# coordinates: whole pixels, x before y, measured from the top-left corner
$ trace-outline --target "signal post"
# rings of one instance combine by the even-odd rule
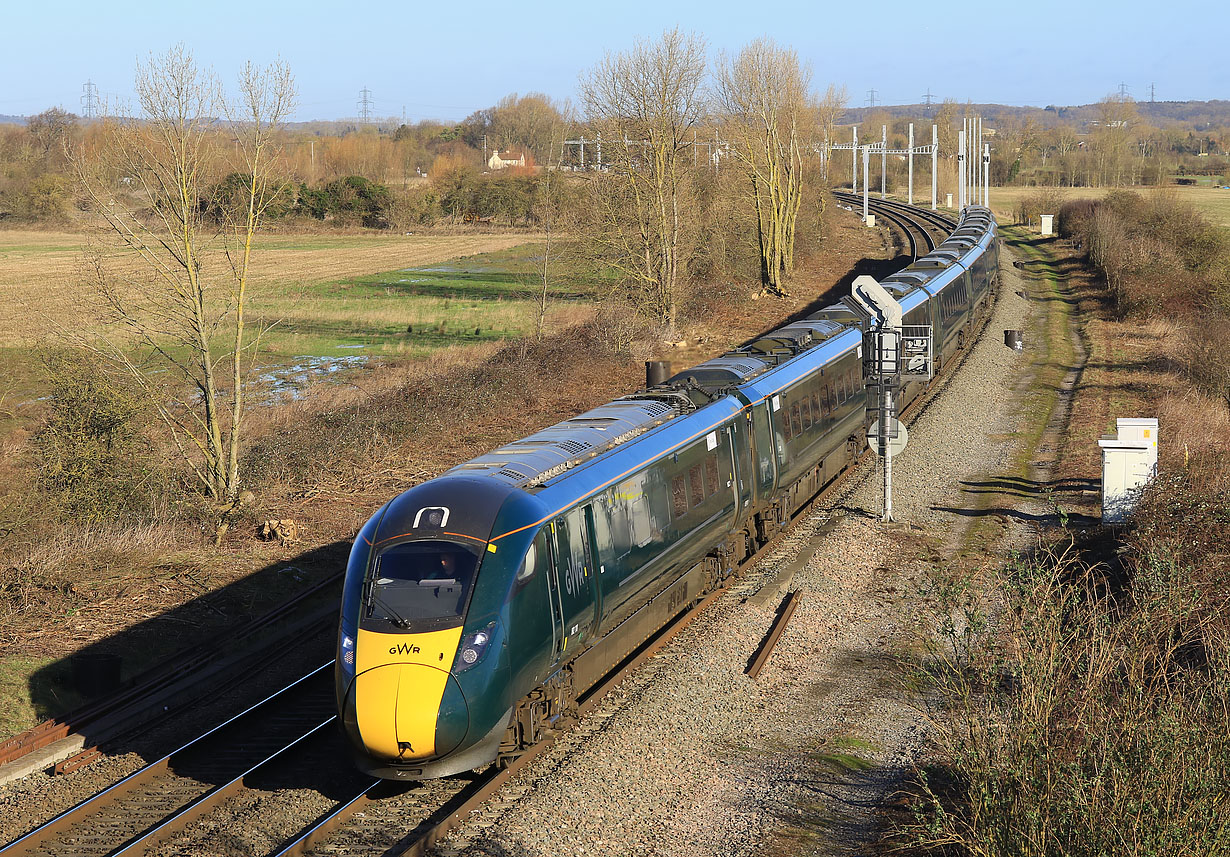
[[[852,290],[853,301],[870,322],[864,330],[863,362],[864,382],[869,397],[868,416],[875,418],[867,432],[867,444],[883,459],[883,522],[892,521],[892,458],[903,450],[908,440],[908,431],[897,418],[898,396],[905,377],[911,375],[932,375],[932,338],[930,326],[904,325],[901,307],[888,291],[872,277],[864,275],[855,279]]]

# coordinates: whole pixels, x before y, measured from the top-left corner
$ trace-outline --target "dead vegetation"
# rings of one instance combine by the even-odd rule
[[[1112,193],[1105,202],[1065,205],[1067,241],[1047,242],[1052,269],[1061,272],[1082,316],[1089,355],[1074,398],[1068,435],[1050,485],[1056,525],[1029,555],[1019,557],[978,585],[958,575],[946,582],[942,641],[911,674],[935,703],[941,737],[901,802],[888,810],[891,847],[915,854],[1134,855],[1230,853],[1230,831],[1225,810],[1230,760],[1230,598],[1230,413],[1218,392],[1228,382],[1213,343],[1226,330],[1229,243],[1190,211],[1163,197],[1148,201]],[[1078,487],[1101,482],[1097,437],[1113,430],[1116,417],[1155,416],[1160,420],[1159,472],[1127,528],[1068,529],[1070,514],[1098,515],[1098,497]]]

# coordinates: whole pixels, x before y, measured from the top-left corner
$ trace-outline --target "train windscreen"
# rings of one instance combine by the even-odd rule
[[[478,564],[478,555],[465,546],[445,541],[418,541],[394,545],[379,555],[373,568],[369,584],[366,617],[375,620],[382,620],[401,628],[416,627],[426,631],[425,625],[437,627],[449,626],[464,613],[466,601],[473,584]]]

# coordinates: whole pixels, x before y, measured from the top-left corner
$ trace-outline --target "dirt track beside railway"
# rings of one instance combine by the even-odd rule
[[[998,561],[1006,549],[1027,543],[1045,509],[988,507],[978,486],[1002,478],[1038,439],[1025,428],[1034,417],[1024,405],[1042,355],[1029,347],[1020,355],[1003,346],[1002,329],[1025,328],[1028,342],[1038,342],[1051,305],[1017,293],[1030,287],[1013,269],[1014,254],[1005,247],[1001,295],[988,326],[961,368],[912,422],[909,447],[895,463],[894,525],[880,524],[880,478],[874,465],[861,467],[834,498],[800,522],[776,552],[748,573],[713,609],[607,700],[598,712],[525,773],[451,840],[444,853],[468,855],[735,854],[868,853],[879,837],[880,811],[925,743],[929,725],[925,703],[904,692],[900,666],[941,621],[932,593],[939,569],[977,572],[978,565]],[[802,602],[758,681],[743,672],[786,590],[800,589]],[[996,543],[999,552],[983,552],[976,544]]]

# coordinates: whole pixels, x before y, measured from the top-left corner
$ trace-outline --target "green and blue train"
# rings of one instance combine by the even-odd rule
[[[361,768],[379,777],[418,780],[467,771],[516,754],[572,716],[577,698],[657,630],[721,582],[785,526],[796,512],[855,459],[869,420],[861,350],[866,319],[846,300],[673,377],[480,456],[397,496],[373,515],[355,539],[345,576],[336,671],[337,701],[344,731]],[[947,241],[882,283],[903,307],[905,324],[931,326],[933,363],[942,368],[971,338],[990,307],[999,269],[996,225],[988,209],[968,207]],[[903,387],[903,408],[927,387],[925,375]]]

